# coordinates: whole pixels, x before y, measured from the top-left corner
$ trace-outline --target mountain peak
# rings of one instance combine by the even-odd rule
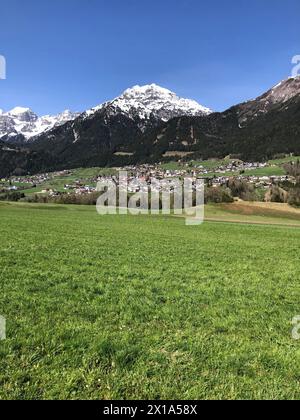
[[[134,112],[139,114],[142,119],[148,119],[151,115],[162,120],[167,121],[175,117],[186,116],[201,116],[211,114],[211,110],[201,105],[194,100],[181,98],[171,91],[153,83],[148,85],[141,86],[137,85],[126,90],[122,95],[109,103],[122,111],[129,114]]]
[[[13,115],[21,115],[23,114],[32,112],[30,108],[21,107],[17,106],[19,107],[16,107],[9,111],[8,114]]]
[[[15,125],[17,125],[20,123],[33,123],[37,121],[38,120],[38,116],[29,108],[21,107],[19,106],[14,108],[5,114],[5,115],[14,119]]]
[[[126,90],[118,97],[113,100],[93,108],[85,112],[84,114],[86,118],[92,117],[95,113],[108,107],[110,112],[115,113],[123,113],[129,116],[137,116],[144,120],[148,120],[152,117],[166,122],[175,117],[190,116],[203,116],[211,114],[211,110],[201,105],[193,99],[186,99],[178,97],[175,93],[154,83],[146,85],[136,85]]]
[[[158,94],[165,95],[175,95],[174,93],[167,89],[157,85],[158,84],[152,83],[154,84],[142,85],[144,86],[137,85],[133,86],[133,87],[126,90],[123,94],[124,96],[126,95],[149,94],[155,92]]]
[[[55,116],[50,115],[39,117],[29,108],[22,107],[18,106],[7,112],[0,112],[0,138],[8,137],[11,138],[21,135],[27,140],[53,128],[76,118],[79,114],[67,110],[62,113]]]
[[[241,128],[245,126],[250,121],[257,118],[262,115],[266,114],[272,110],[277,109],[282,109],[286,108],[287,102],[295,98],[297,101],[300,96],[300,77],[299,76],[295,77],[291,77],[282,81],[266,92],[257,98],[253,100],[244,103],[240,105],[238,109],[239,119],[239,123]]]
[[[275,86],[269,91],[265,94],[268,98],[273,100],[275,102],[285,102],[292,98],[293,97],[300,94],[300,76],[296,76],[298,77],[291,77],[285,80],[284,80]]]

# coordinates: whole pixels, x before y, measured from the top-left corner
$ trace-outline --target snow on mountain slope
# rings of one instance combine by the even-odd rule
[[[90,110],[85,113],[86,117],[90,117],[96,112],[106,107],[109,107],[111,111],[116,113],[121,112],[130,115],[138,116],[142,119],[149,119],[151,116],[160,120],[167,121],[175,117],[184,116],[203,116],[212,113],[211,109],[206,108],[193,100],[181,98],[171,91],[154,84],[143,86],[135,86],[131,89],[127,89],[121,96],[111,101]]]
[[[62,113],[55,116],[49,116],[38,117],[30,108],[17,107],[6,113],[0,110],[0,139],[6,137],[12,138],[22,134],[26,140],[28,140],[46,131],[48,131],[57,126],[62,125],[66,122],[73,120],[81,114],[70,112],[72,111],[67,110]]]
[[[212,111],[193,100],[180,98],[175,93],[154,84],[144,86],[136,86],[127,90],[119,97],[89,110],[82,114],[74,113],[68,110],[55,116],[46,115],[48,116],[39,117],[28,108],[17,107],[10,111],[5,113],[0,110],[0,139],[6,138],[12,139],[17,136],[23,135],[26,141],[33,140],[39,135],[65,123],[74,120],[80,115],[83,119],[91,117],[98,111],[106,109],[109,114],[114,114],[123,113],[130,117],[138,117],[142,120],[148,121],[151,117],[158,120],[167,121],[175,117],[188,116],[202,116],[209,115]]]

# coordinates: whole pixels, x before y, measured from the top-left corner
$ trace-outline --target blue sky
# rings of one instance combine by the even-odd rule
[[[190,97],[215,110],[222,110],[236,103],[256,96],[291,74],[293,56],[300,53],[300,33],[299,28],[300,0],[216,0],[212,1],[190,0],[51,0],[3,0],[1,5],[0,28],[0,55],[5,55],[7,62],[7,80],[0,80],[0,108],[7,110],[17,105],[30,107],[39,114],[55,113],[67,108],[82,111],[117,96],[127,88],[137,84],[156,83],[168,88],[185,97]]]

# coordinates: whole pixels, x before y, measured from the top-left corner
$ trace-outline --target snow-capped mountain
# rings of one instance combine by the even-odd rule
[[[17,107],[8,112],[4,112],[0,109],[0,138],[8,138],[11,140],[18,136],[23,136],[27,140],[28,140],[54,128],[74,119],[80,115],[67,110],[55,116],[50,116],[50,115],[39,117],[31,110],[29,108]]]
[[[9,138],[0,139],[0,177],[15,173],[22,174],[95,166],[100,167],[111,166],[120,167],[142,163],[152,163],[165,161],[167,152],[188,159],[199,159],[220,158],[231,155],[247,161],[269,160],[278,155],[293,153],[300,156],[300,77],[285,80],[257,98],[234,106],[223,112],[214,113],[193,101],[181,99],[171,92],[154,85],[133,88],[126,91],[118,98],[85,112],[73,120],[68,120],[74,116],[68,113],[55,117],[38,117],[28,109],[16,109],[0,115],[0,132],[25,133],[30,140],[18,147],[17,141],[24,142],[24,137],[10,140]],[[46,127],[46,131],[32,138],[33,132],[38,133]]]
[[[193,100],[178,97],[175,93],[167,89],[161,87],[155,84],[151,84],[152,85],[138,86],[138,85],[126,90],[121,96],[111,101],[96,107],[86,112],[86,116],[89,117],[99,110],[109,107],[112,113],[123,113],[129,116],[138,116],[141,120],[146,120],[151,117],[165,122],[173,118],[183,116],[202,116],[209,115],[212,111]]]
[[[72,112],[68,110],[60,114],[53,116],[50,115],[39,117],[32,111],[28,108],[17,107],[10,111],[5,113],[0,109],[0,139],[12,141],[16,138],[20,138],[26,141],[33,141],[42,134],[66,123],[74,120],[81,115],[82,119],[92,118],[94,114],[100,111],[106,110],[107,115],[112,115],[123,114],[129,117],[135,118],[137,117],[143,122],[138,125],[142,126],[144,120],[145,124],[154,119],[165,122],[175,117],[186,116],[204,116],[209,115],[212,111],[193,100],[180,98],[175,93],[153,84],[144,86],[136,86],[127,90],[119,97],[109,102],[104,103],[81,114]]]

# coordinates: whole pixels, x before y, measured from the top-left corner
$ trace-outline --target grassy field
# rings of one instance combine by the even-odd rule
[[[0,342],[0,399],[80,399],[276,399],[300,399],[300,346],[291,336],[291,319],[300,313],[299,258],[300,230],[296,228],[208,222],[198,227],[186,227],[182,218],[162,217],[97,216],[94,208],[86,207],[0,203],[0,259],[1,275],[0,314],[7,318],[7,340]],[[232,217],[242,219],[242,210],[212,206],[206,209],[209,218]],[[290,220],[274,208],[273,214],[266,217],[264,222]],[[246,217],[264,217],[258,209]]]
[[[276,203],[250,202],[245,202],[241,201],[230,204],[208,205],[207,204],[205,213],[207,222],[208,221],[229,222],[249,224],[280,225],[300,227],[300,209],[293,208],[287,204]]]
[[[60,192],[64,192],[64,186],[67,184],[73,184],[77,181],[82,181],[87,184],[91,186],[96,186],[96,181],[91,181],[100,175],[104,176],[115,175],[117,170],[113,168],[104,168],[94,167],[92,168],[81,168],[72,170],[71,174],[59,176],[53,176],[53,178],[46,181],[40,184],[35,188],[28,188],[28,184],[24,183],[15,183],[13,184],[19,187],[23,187],[22,192],[29,195],[34,194],[46,189],[53,189]]]
[[[289,162],[298,160],[300,157],[288,157],[283,159],[272,160],[268,162],[270,166],[264,168],[260,168],[251,170],[246,170],[243,176],[278,176],[285,175],[286,173],[283,167],[284,164]],[[204,175],[207,177],[211,177],[215,175],[222,176],[240,176],[240,171],[229,173],[217,173],[215,172],[218,167],[228,165],[233,160],[229,159],[220,160],[218,159],[211,159],[204,161],[193,161],[193,166],[201,166],[207,170],[208,170],[208,174]],[[182,169],[182,164],[177,162],[171,162],[162,164],[162,168],[168,170],[175,170]]]

